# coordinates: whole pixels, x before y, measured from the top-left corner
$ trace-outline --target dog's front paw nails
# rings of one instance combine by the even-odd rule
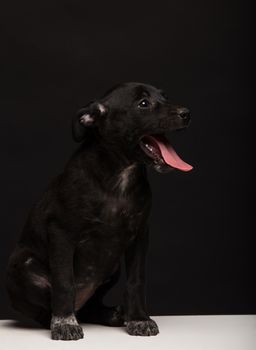
[[[159,332],[158,326],[157,326],[156,322],[151,319],[147,320],[137,321],[128,321],[126,325],[126,329],[128,333],[128,334],[132,335],[145,336],[154,336],[158,334]]]
[[[51,330],[51,336],[53,340],[78,340],[83,338],[84,336],[82,327],[80,325],[62,324],[56,324]]]

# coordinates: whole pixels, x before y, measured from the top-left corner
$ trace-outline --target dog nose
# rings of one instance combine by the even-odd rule
[[[178,109],[178,115],[183,119],[189,119],[190,117],[190,111],[186,108],[182,108],[184,107]]]

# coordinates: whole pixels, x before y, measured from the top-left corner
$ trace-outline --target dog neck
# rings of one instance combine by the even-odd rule
[[[101,142],[97,139],[92,142],[82,144],[78,151],[74,154],[73,159],[79,159],[79,167],[84,169],[85,175],[89,171],[92,175],[95,181],[99,181],[101,186],[103,186],[120,194],[125,194],[129,190],[136,186],[136,183],[146,180],[146,169],[144,164],[138,160],[136,153],[129,150],[124,150],[110,143]]]
[[[114,187],[123,194],[124,193],[128,190],[131,186],[130,186],[133,182],[134,177],[136,174],[137,163],[131,163],[133,164],[129,165],[128,166],[121,170],[120,174],[118,175],[116,183]]]

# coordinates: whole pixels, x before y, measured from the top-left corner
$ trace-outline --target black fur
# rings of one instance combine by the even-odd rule
[[[36,206],[32,209],[16,248],[10,258],[7,273],[7,288],[14,308],[47,327],[51,327],[53,339],[80,339],[83,335],[81,327],[73,322],[75,312],[80,321],[92,322],[115,326],[125,325],[129,334],[136,335],[154,335],[159,332],[156,323],[150,319],[146,308],[144,291],[145,275],[145,258],[147,249],[148,233],[147,221],[151,204],[151,193],[146,174],[146,165],[153,165],[160,172],[165,171],[166,165],[156,163],[144,153],[139,145],[140,139],[144,134],[156,134],[183,128],[188,125],[189,119],[188,111],[169,103],[162,91],[148,85],[136,83],[128,83],[117,86],[97,101],[93,101],[79,111],[73,119],[73,135],[75,140],[82,143],[65,168],[63,173],[54,179]],[[127,280],[123,305],[110,308],[102,305],[102,298],[118,279],[120,258],[125,253]],[[146,98],[150,105],[145,108],[140,102]]]

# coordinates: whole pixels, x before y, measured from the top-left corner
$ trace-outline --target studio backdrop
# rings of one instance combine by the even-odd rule
[[[155,315],[191,314],[254,313],[256,309],[255,296],[255,236],[252,229],[252,157],[253,132],[252,127],[253,99],[251,79],[252,10],[250,1],[197,1],[176,0],[156,2],[150,1],[127,2],[51,1],[12,0],[1,4],[0,16],[1,36],[1,92],[0,96],[1,148],[1,208],[0,281],[0,318],[12,318],[14,314],[10,307],[5,287],[5,274],[8,258],[23,227],[30,209],[40,196],[52,178],[61,172],[76,146],[71,137],[71,118],[81,106],[100,96],[110,87],[120,82],[135,81],[149,83],[165,90],[172,100],[191,109],[192,122],[189,130],[169,136],[178,151],[194,168],[193,172],[161,174],[148,170],[153,193],[153,205],[150,220],[150,244],[147,267],[147,297],[150,314]],[[107,297],[107,303],[115,303],[121,297],[124,275],[120,283]]]

